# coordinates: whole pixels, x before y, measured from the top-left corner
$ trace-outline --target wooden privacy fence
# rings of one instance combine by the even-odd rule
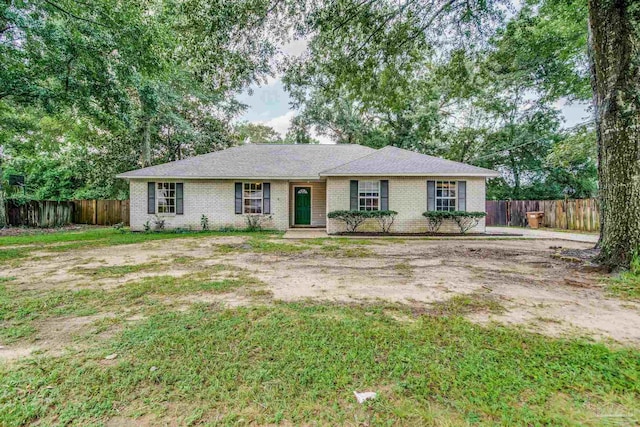
[[[112,225],[122,223],[129,226],[129,200],[78,200],[73,202],[75,206],[74,217],[74,223],[79,224],[108,225]]]
[[[11,200],[7,202],[7,213],[9,225],[18,226],[41,227],[59,227],[71,223],[73,219],[74,203],[69,201],[64,202],[50,201],[38,201],[18,202]]]
[[[568,199],[566,200],[538,200],[486,201],[487,216],[486,221],[487,226],[518,226],[523,227],[527,226],[526,212],[539,211],[544,212],[543,227],[573,230],[588,231],[599,231],[600,225],[599,207],[596,199]]]
[[[19,202],[10,199],[7,204],[8,221],[10,226],[51,227],[57,227],[70,224],[111,225],[122,223],[129,226],[129,200],[86,200],[64,201],[37,201]]]

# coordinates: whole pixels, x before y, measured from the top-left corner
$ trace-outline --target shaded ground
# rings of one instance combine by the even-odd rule
[[[36,234],[54,233],[58,233],[68,231],[74,231],[87,230],[93,228],[99,228],[95,226],[83,225],[79,225],[75,224],[61,227],[49,228],[37,228],[37,229],[26,227],[6,227],[0,228],[0,237],[9,236],[31,235]]]

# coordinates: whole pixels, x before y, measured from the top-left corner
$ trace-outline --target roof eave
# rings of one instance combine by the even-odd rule
[[[497,172],[488,173],[456,173],[452,172],[446,173],[374,173],[320,173],[320,177],[355,177],[378,176],[410,177],[430,177],[434,176],[439,177],[448,177],[452,176],[457,177],[497,177],[501,174]]]
[[[320,180],[320,176],[268,176],[132,176],[124,174],[116,175],[116,178],[124,179],[157,180],[303,180],[307,181],[316,180]]]

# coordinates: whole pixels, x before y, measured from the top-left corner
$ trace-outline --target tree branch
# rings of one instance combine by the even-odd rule
[[[449,0],[443,4],[418,30],[414,32],[414,35],[405,39],[398,47],[399,49],[403,46],[408,42],[415,40],[419,35],[432,25],[436,18],[437,18],[444,12],[446,8],[450,7],[459,0]]]
[[[46,4],[47,4],[65,14],[68,16],[73,18],[79,20],[96,25],[103,26],[101,27],[110,28],[106,25],[98,22],[85,18],[79,16],[75,14],[64,9],[58,5],[49,0],[44,0]]]

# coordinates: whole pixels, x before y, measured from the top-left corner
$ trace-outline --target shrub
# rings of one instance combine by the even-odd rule
[[[396,211],[388,210],[383,211],[370,211],[372,217],[376,218],[378,222],[383,233],[389,233],[392,226],[398,213]]]
[[[249,214],[244,216],[247,224],[246,231],[259,231],[263,229],[264,222],[273,218],[269,215],[261,215]]]
[[[121,233],[124,233],[128,230],[126,230],[124,222],[119,222],[113,226],[113,228]]]
[[[209,229],[209,221],[207,216],[203,214],[202,215],[200,221],[202,231],[208,231]]]
[[[328,217],[334,219],[344,222],[348,232],[356,232],[359,226],[366,220],[372,218],[377,219],[383,232],[388,233],[397,215],[397,212],[388,210],[380,211],[341,210],[329,212]]]
[[[453,214],[454,214],[453,218],[456,223],[460,229],[460,233],[464,234],[469,230],[473,228],[478,225],[480,219],[486,216],[486,212],[470,212],[454,211]]]
[[[338,210],[327,213],[329,218],[338,220],[344,222],[346,226],[348,232],[356,232],[358,227],[368,218],[369,218],[368,213],[372,211],[345,210]]]
[[[150,222],[148,219],[143,225],[145,234],[146,233],[149,233],[151,230]]]
[[[453,219],[452,212],[448,211],[427,211],[422,214],[427,218],[427,228],[430,233],[437,233],[445,219]]]
[[[438,231],[444,220],[453,220],[459,227],[461,234],[464,234],[471,229],[475,227],[479,223],[480,219],[486,216],[486,212],[480,212],[474,211],[470,212],[462,211],[427,211],[422,214],[428,219],[428,228],[429,232],[434,233]]]
[[[164,230],[165,226],[165,219],[157,215],[156,215],[153,220],[155,228],[156,231],[160,231]]]

